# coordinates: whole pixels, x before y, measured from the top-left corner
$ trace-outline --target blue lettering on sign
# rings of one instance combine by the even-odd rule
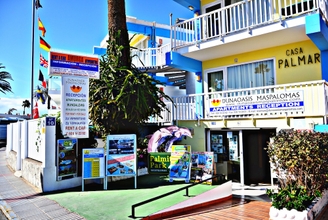
[[[271,103],[260,104],[246,105],[231,106],[215,107],[210,107],[210,112],[219,112],[238,111],[256,110],[265,109],[285,109],[299,107],[304,107],[304,101],[299,101],[297,102],[291,102]]]
[[[55,126],[56,122],[55,117],[46,117],[46,126]]]

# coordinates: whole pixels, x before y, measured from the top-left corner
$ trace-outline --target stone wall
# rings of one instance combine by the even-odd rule
[[[43,168],[42,167],[42,163],[34,160],[32,159],[27,159],[29,158],[25,159],[24,159],[22,163],[22,177],[34,186],[39,189],[42,190],[42,176],[41,178]]]
[[[7,157],[6,158],[7,163],[12,170],[15,171],[16,171],[17,155],[18,154],[14,151],[10,151]]]

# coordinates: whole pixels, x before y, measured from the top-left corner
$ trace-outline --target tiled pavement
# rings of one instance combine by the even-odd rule
[[[20,219],[33,220],[41,219],[43,220],[50,219],[67,220],[65,219],[78,220],[85,219],[61,206],[56,202],[43,196],[41,192],[23,179],[15,176],[13,171],[8,168],[5,157],[5,148],[0,148],[0,208],[6,211],[7,218],[16,220]],[[261,199],[261,195],[264,192],[260,190],[248,190],[247,195],[243,194],[247,191],[241,190],[234,190],[233,192],[234,196],[241,196],[241,198],[247,198],[247,196],[256,197],[261,201],[265,201],[267,198]],[[325,209],[316,220],[328,220],[328,205]],[[201,216],[198,214],[188,216],[194,216],[187,219],[197,219]],[[214,210],[207,210],[206,213],[210,213]],[[170,218],[174,220],[178,218]]]
[[[7,166],[5,155],[6,157],[5,148],[0,148],[0,208],[1,206],[5,209],[7,218],[12,219],[27,219],[35,220],[40,219],[44,220],[48,219],[73,220],[80,220],[85,219],[77,214],[71,212],[65,208],[61,206],[56,202],[47,198],[41,194],[40,190],[39,190],[28,183],[22,178],[19,178],[13,174],[13,173]]]

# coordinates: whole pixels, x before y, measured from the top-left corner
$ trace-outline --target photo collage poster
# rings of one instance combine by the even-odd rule
[[[190,181],[190,171],[191,163],[190,165],[191,157],[191,146],[189,145],[173,145],[172,148],[170,160],[169,172],[169,176],[170,182],[171,182],[176,179],[184,179],[186,183]]]
[[[214,153],[212,152],[192,152],[191,159],[191,174],[190,181],[193,182],[197,182],[211,178],[213,175],[213,167]],[[203,183],[211,185],[212,183],[212,179],[208,180]]]
[[[77,139],[61,139],[57,140],[57,150],[58,154],[57,163],[58,170],[57,171],[58,180],[62,180],[63,177],[70,176],[76,177],[77,175]]]
[[[132,175],[136,175],[137,171],[136,170],[136,134],[127,134],[125,135],[107,135],[107,145],[108,147],[107,152],[106,175],[109,176],[119,176]]]

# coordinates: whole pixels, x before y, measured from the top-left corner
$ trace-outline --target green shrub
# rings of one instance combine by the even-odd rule
[[[322,133],[305,130],[283,130],[273,137],[268,145],[267,152],[271,162],[277,175],[279,187],[277,192],[270,190],[267,191],[268,196],[271,198],[273,206],[278,209],[286,208],[287,210],[295,209],[299,211],[305,210],[308,206],[316,197],[320,197],[327,183],[327,177],[328,165],[327,161],[328,157],[328,133]]]

